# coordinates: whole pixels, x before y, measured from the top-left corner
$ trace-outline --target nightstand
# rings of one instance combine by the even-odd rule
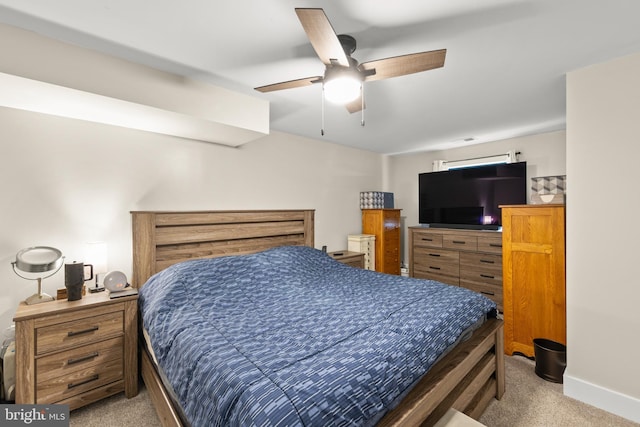
[[[137,294],[110,300],[107,292],[93,294],[88,294],[78,301],[57,300],[41,304],[27,305],[23,302],[18,307],[14,320],[16,327],[16,404],[66,404],[72,410],[123,391],[128,399],[138,394],[138,381]]]
[[[344,250],[342,251],[337,251],[328,253],[332,258],[338,261],[351,266],[360,268],[364,268],[365,262],[365,254],[351,251]]]

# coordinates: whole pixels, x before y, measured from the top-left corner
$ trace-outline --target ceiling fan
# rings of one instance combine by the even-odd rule
[[[296,13],[316,53],[326,68],[323,76],[314,76],[257,87],[255,91],[268,92],[311,85],[315,83],[322,83],[325,96],[329,97],[329,91],[336,85],[337,101],[345,104],[348,111],[352,113],[365,109],[362,93],[362,83],[396,77],[443,67],[447,49],[436,50],[404,55],[371,61],[360,64],[351,55],[356,49],[356,41],[352,36],[336,34],[323,9],[317,8],[295,8]]]

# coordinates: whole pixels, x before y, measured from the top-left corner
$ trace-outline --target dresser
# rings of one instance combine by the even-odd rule
[[[494,231],[466,230],[438,228],[417,227],[409,227],[409,273],[411,277],[435,280],[452,285],[464,287],[483,294],[497,303],[499,312],[503,310],[502,273],[502,236],[500,232]]]
[[[514,205],[502,206],[504,282],[504,309],[505,353],[511,355],[516,352],[530,357],[534,356],[533,338],[543,338],[566,345],[566,302],[565,279],[565,205]]]
[[[111,299],[107,291],[88,295],[77,301],[58,300],[32,305],[20,304],[14,318],[16,329],[16,404],[66,404],[72,410],[123,391],[128,399],[138,394],[137,295]]]
[[[375,235],[375,271],[390,274],[400,275],[400,228],[401,222],[400,213],[401,209],[362,209],[362,234]]]

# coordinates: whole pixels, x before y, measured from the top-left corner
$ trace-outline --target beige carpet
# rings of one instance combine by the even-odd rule
[[[546,381],[535,374],[535,362],[521,356],[505,357],[506,383],[506,393],[500,401],[493,401],[480,419],[483,424],[493,427],[564,427],[569,426],[592,427],[636,427],[640,425],[578,401],[563,395],[563,385]]]
[[[506,393],[501,401],[493,401],[480,419],[483,424],[492,427],[608,427],[640,427],[639,425],[562,395],[562,385],[546,381],[535,375],[533,362],[523,357],[505,357],[506,371]],[[145,388],[141,386],[140,393],[134,398],[128,400],[120,394],[72,412],[70,420],[70,427],[103,427],[107,426],[132,427],[154,427],[160,425]]]
[[[76,410],[70,413],[70,427],[109,427],[113,426],[124,427],[154,427],[161,426],[150,399],[147,390],[141,382],[139,393],[136,397],[129,399],[125,398],[123,393],[107,398],[95,403]]]

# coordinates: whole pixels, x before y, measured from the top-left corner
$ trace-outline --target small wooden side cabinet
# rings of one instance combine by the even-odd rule
[[[58,300],[34,305],[20,304],[14,318],[16,329],[16,404],[66,404],[72,410],[123,391],[128,399],[138,394],[138,380],[137,295],[111,299],[107,291],[88,295],[77,301]]]
[[[503,272],[505,353],[511,355],[515,352],[534,357],[533,339],[544,338],[566,345],[566,302],[565,279],[565,205],[514,205],[502,207],[503,243]]]
[[[336,260],[343,263],[354,267],[363,268],[365,267],[365,254],[358,252],[344,250],[340,251],[330,252],[329,255]]]
[[[362,233],[365,234],[375,235],[375,270],[379,272],[390,274],[400,275],[400,224],[401,220],[400,213],[401,209],[362,209]]]

